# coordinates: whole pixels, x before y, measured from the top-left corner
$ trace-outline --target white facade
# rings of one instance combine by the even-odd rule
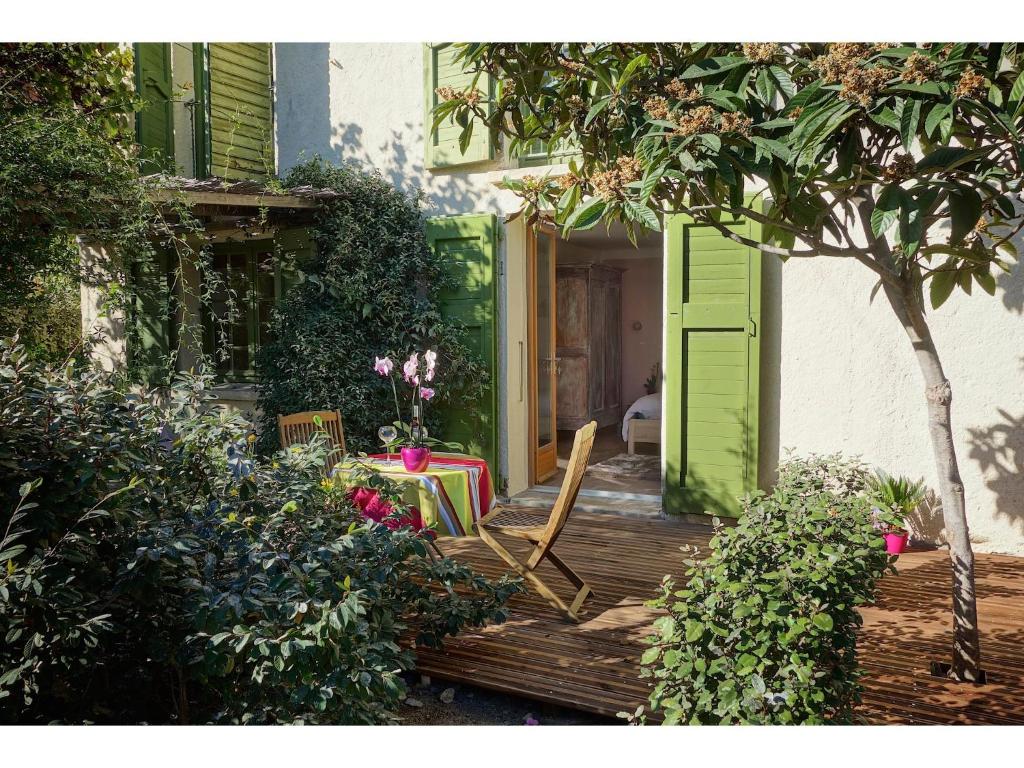
[[[761,377],[761,481],[770,484],[772,469],[787,448],[799,453],[843,451],[893,473],[921,476],[933,487],[937,483],[927,430],[923,385],[907,339],[882,298],[868,302],[875,279],[863,266],[834,259],[793,260],[785,264],[765,256]],[[431,214],[510,213],[518,208],[518,199],[494,185],[506,173],[503,161],[436,172],[425,169],[423,48],[418,44],[280,44],[275,47],[276,109],[279,167],[283,173],[303,157],[318,154],[332,162],[354,162],[368,170],[376,170],[401,189],[423,188],[431,201]],[[932,316],[933,333],[954,391],[953,418],[958,455],[965,486],[972,537],[978,551],[1024,553],[1024,265],[1018,264],[1010,275],[1000,275],[995,299],[979,291],[971,298],[958,293]],[[525,406],[509,394],[521,374],[519,356],[508,354],[525,335],[523,233],[517,221],[502,236],[499,293],[499,333],[502,428],[501,464],[513,491],[525,476],[523,451],[508,449],[524,438]],[[918,521],[917,531],[927,537],[941,537],[941,518]]]

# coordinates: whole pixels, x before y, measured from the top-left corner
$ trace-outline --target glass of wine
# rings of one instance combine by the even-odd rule
[[[391,464],[390,453],[391,444],[396,440],[398,434],[396,426],[390,425],[383,425],[378,430],[378,436],[384,446],[387,459],[387,465],[389,468]]]

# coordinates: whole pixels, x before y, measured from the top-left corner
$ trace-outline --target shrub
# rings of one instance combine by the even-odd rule
[[[882,539],[872,525],[871,504],[862,492],[864,472],[862,465],[832,456],[789,461],[780,468],[780,480],[772,494],[755,493],[744,502],[744,513],[735,527],[717,527],[706,560],[686,560],[685,587],[679,589],[667,577],[653,606],[669,611],[655,622],[656,632],[642,658],[644,676],[654,678],[651,708],[663,714],[666,723],[750,723],[761,724],[850,722],[860,692],[855,637],[862,620],[856,607],[872,600],[877,582],[889,564]]]
[[[263,410],[260,449],[267,452],[277,447],[276,416],[281,413],[338,408],[343,412],[347,442],[352,450],[369,450],[379,446],[376,434],[382,424],[391,423],[394,407],[390,385],[375,374],[372,367],[375,356],[388,354],[403,361],[413,349],[435,348],[445,373],[444,387],[439,389],[436,404],[471,402],[480,396],[488,374],[466,347],[460,327],[441,316],[437,296],[452,285],[441,260],[426,243],[421,194],[405,195],[376,174],[364,173],[352,167],[332,167],[316,159],[291,170],[284,183],[329,188],[341,193],[338,199],[325,202],[315,215],[316,258],[297,265],[302,277],[275,310],[271,331],[274,340],[262,348],[257,364],[261,382],[259,406]],[[426,416],[431,433],[443,437],[443,408],[429,408]]]
[[[166,403],[124,395],[107,375],[69,367],[55,370],[30,362],[22,349],[0,341],[0,637],[0,720],[9,722],[84,721],[121,722],[383,722],[391,719],[404,684],[398,674],[413,667],[412,641],[434,645],[463,627],[504,620],[504,599],[519,586],[508,580],[491,582],[451,561],[426,559],[424,538],[407,527],[395,531],[361,518],[342,490],[322,481],[320,473],[326,449],[322,441],[262,459],[251,453],[251,426],[235,415],[208,409],[205,377],[179,379]]]

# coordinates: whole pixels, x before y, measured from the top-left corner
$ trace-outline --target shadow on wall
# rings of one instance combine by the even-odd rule
[[[780,417],[782,350],[782,276],[783,262],[774,255],[764,254],[762,276],[761,361],[760,374],[758,483],[760,488],[767,490],[773,487],[777,479],[780,450]]]
[[[1020,530],[1024,530],[1024,414],[1016,416],[1002,409],[998,409],[1000,420],[991,426],[969,429],[969,458],[979,464],[986,487],[995,495],[995,515],[1010,522]]]
[[[371,136],[363,125],[333,120],[331,113],[331,82],[344,100],[347,75],[345,61],[331,57],[330,45],[326,43],[286,43],[276,45],[278,105],[278,127],[279,167],[282,174],[295,165],[316,156],[336,165],[351,164],[365,171],[375,171],[396,188],[408,194],[422,190],[439,213],[465,213],[500,209],[496,188],[485,184],[471,185],[465,177],[467,166],[458,166],[452,173],[429,171],[424,162],[424,129],[421,119],[394,122],[388,130]],[[409,64],[419,69],[423,64],[418,60]],[[490,170],[489,165],[468,170]]]

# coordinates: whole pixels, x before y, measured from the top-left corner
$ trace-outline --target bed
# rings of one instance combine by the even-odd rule
[[[625,413],[622,424],[622,440],[628,444],[628,452],[633,454],[635,443],[640,442],[661,443],[661,427],[662,401],[660,392],[649,395],[645,395],[634,402]]]

